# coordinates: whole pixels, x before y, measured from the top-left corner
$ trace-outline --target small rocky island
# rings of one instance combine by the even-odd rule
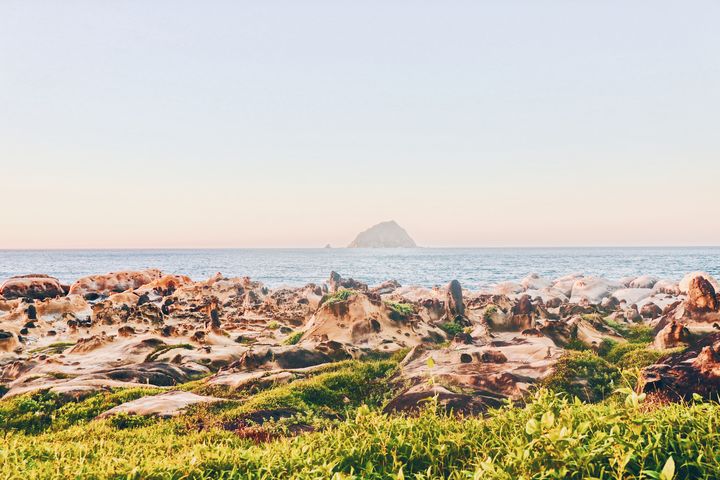
[[[404,229],[393,220],[382,222],[358,234],[354,240],[348,246],[348,248],[416,248],[417,246],[415,242]]]

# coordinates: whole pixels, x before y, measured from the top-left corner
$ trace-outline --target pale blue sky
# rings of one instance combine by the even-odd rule
[[[673,2],[461,1],[65,1],[3,0],[0,4],[0,201],[3,208],[0,248],[294,246],[344,245],[368,225],[394,217],[422,245],[720,245],[720,2],[714,1]]]

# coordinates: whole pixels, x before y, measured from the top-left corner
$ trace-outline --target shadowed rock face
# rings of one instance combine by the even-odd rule
[[[672,320],[657,333],[654,342],[655,348],[662,349],[669,349],[684,345],[688,340],[690,335],[688,330],[685,325],[675,320]]]
[[[358,234],[354,241],[349,244],[347,248],[396,248],[400,247],[409,248],[415,248],[417,245],[407,232],[394,221],[387,221],[376,225]]]
[[[65,294],[63,288],[58,280],[47,275],[39,274],[32,274],[28,275],[11,277],[0,285],[0,295],[8,300],[20,298],[42,300],[42,299],[58,297]]]
[[[720,394],[720,333],[709,335],[682,352],[671,355],[650,366],[643,370],[640,390],[648,393],[652,393],[673,401],[683,400],[688,401],[693,400],[693,394],[699,395],[705,399],[716,400]]]

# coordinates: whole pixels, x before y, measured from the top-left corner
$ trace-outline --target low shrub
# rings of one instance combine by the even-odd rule
[[[345,289],[341,289],[336,292],[332,294],[327,294],[320,300],[320,305],[328,305],[340,302],[346,301],[353,295],[357,293],[353,290]]]
[[[303,332],[293,332],[285,339],[283,343],[286,345],[294,345],[298,343],[301,339],[303,335]]]
[[[447,335],[451,338],[458,334],[463,332],[465,327],[457,322],[451,321],[453,322],[447,322],[439,324],[439,328],[446,332]]]
[[[590,402],[597,402],[609,396],[617,386],[620,379],[620,370],[590,351],[566,351],[558,361],[553,373],[544,380],[543,384],[553,391],[577,397],[583,401]]]
[[[48,429],[57,430],[64,429],[72,425],[88,422],[101,413],[117,405],[145,396],[160,393],[162,389],[152,388],[130,388],[126,389],[118,389],[108,392],[99,392],[78,400],[61,395],[45,390],[0,401],[0,431],[7,431],[16,430],[32,434],[38,433]]]

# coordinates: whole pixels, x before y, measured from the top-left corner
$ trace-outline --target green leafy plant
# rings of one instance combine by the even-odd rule
[[[590,402],[597,402],[609,396],[616,387],[620,378],[620,370],[590,351],[567,351],[558,361],[553,373],[543,381],[544,385],[555,391],[577,397],[583,401]]]
[[[401,317],[408,317],[414,314],[415,310],[413,304],[404,303],[400,303],[388,301],[383,302],[396,314]]]
[[[294,345],[298,343],[301,339],[303,335],[303,331],[297,331],[299,332],[294,332],[289,335],[284,341],[283,343],[286,345]]]
[[[453,337],[458,334],[464,332],[464,326],[453,321],[451,322],[447,322],[439,324],[439,328],[446,332],[449,337]]]

